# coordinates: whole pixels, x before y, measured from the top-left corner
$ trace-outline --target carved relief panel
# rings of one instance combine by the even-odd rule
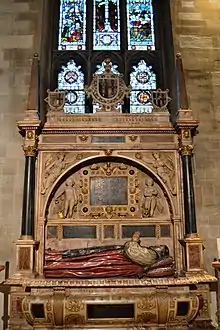
[[[161,218],[165,219],[169,218],[169,213],[166,200],[162,190],[152,177],[150,177],[136,168],[125,164],[113,162],[102,162],[104,163],[93,164],[78,171],[64,180],[56,192],[52,201],[49,212],[49,219],[98,219],[103,218],[110,219],[135,218],[133,217],[144,218]]]
[[[150,240],[151,244],[156,244],[155,239],[168,239],[172,242],[171,217],[168,202],[159,183],[155,181],[153,177],[130,164],[121,163],[114,161],[95,163],[84,167],[68,177],[64,179],[54,194],[49,207],[47,226],[47,247],[64,249],[76,247],[100,244],[104,242],[111,244],[120,243],[130,238],[135,231],[140,231],[142,238]]]

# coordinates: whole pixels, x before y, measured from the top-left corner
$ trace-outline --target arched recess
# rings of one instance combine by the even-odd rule
[[[71,175],[83,168],[90,165],[95,164],[102,162],[107,162],[122,163],[126,165],[130,165],[137,168],[142,172],[150,176],[160,187],[167,202],[170,216],[170,220],[172,220],[175,213],[175,210],[172,198],[170,192],[162,180],[154,171],[139,160],[135,160],[130,157],[126,156],[102,156],[98,155],[100,156],[91,157],[81,160],[68,168],[62,173],[54,183],[49,192],[46,199],[44,206],[43,212],[45,220],[47,220],[48,212],[51,202],[56,192],[62,183]]]

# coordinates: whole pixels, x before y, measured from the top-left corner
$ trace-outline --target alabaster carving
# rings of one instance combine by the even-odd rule
[[[61,183],[54,195],[49,208],[49,215],[48,219],[71,219],[75,218],[82,219],[88,218],[92,219],[105,218],[109,219],[130,218],[134,218],[134,215],[140,218],[169,217],[168,205],[162,190],[154,180],[138,169],[130,165],[116,162],[103,162],[93,164],[85,167],[70,176],[63,182],[61,177]],[[51,175],[54,181],[53,171]]]
[[[73,161],[66,161],[66,155],[63,153],[56,153],[55,155],[51,154],[47,155],[47,157],[44,164],[44,176],[42,184],[41,193],[43,196],[63,171],[66,167],[66,165],[71,163]]]
[[[162,203],[161,200],[160,192],[158,190],[153,179],[149,178],[145,180],[145,185],[143,193],[142,215],[144,217],[153,217],[155,213],[156,209],[161,213],[162,213],[164,208]]]
[[[59,203],[59,199],[60,199],[62,195],[64,198],[63,203],[64,201],[64,205],[63,216],[66,218],[72,218],[74,213],[75,212],[76,212],[78,201],[75,183],[74,179],[68,178],[62,186],[62,189],[58,196],[56,196],[56,198],[55,203]]]
[[[172,158],[169,156],[167,156],[163,158],[159,152],[153,152],[152,155],[153,160],[145,160],[148,164],[152,166],[155,171],[161,178],[166,185],[167,187],[173,195],[176,195],[176,190],[175,183],[172,181],[175,177],[175,169]]]

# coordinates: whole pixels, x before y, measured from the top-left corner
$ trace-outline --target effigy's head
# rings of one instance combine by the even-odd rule
[[[138,231],[134,233],[132,237],[132,241],[139,242],[140,240],[140,232]]]

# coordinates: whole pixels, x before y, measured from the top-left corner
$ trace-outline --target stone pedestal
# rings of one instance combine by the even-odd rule
[[[179,240],[183,247],[184,245],[186,259],[185,257],[185,273],[189,275],[193,273],[203,273],[204,271],[203,251],[204,247],[203,245],[203,241],[199,236],[198,234],[193,234],[189,235],[185,235],[187,236],[182,240]]]
[[[13,277],[14,278],[20,277],[21,278],[24,276],[29,278],[33,278],[37,275],[35,271],[34,260],[34,255],[39,243],[35,241],[31,237],[25,236],[27,237],[22,236],[19,240],[16,241],[17,252],[16,259],[17,262],[16,266],[17,270]]]

